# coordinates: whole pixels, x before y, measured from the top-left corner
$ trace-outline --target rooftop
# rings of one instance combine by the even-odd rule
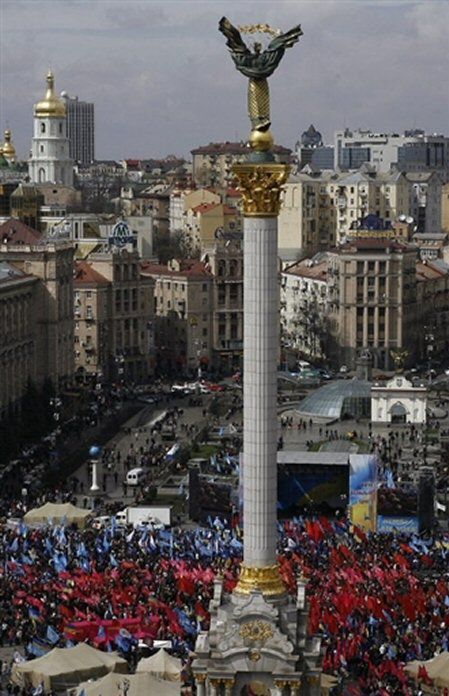
[[[11,218],[0,225],[0,243],[13,245],[24,244],[32,245],[38,243],[43,239],[43,235],[38,231],[27,225],[20,220],[15,218]]]
[[[86,261],[80,261],[75,264],[74,282],[74,286],[87,285],[108,285],[109,281],[101,274],[97,271]]]
[[[369,415],[371,400],[371,382],[355,379],[341,379],[335,380],[321,387],[309,395],[299,404],[298,411],[302,416],[322,418],[328,420],[338,420],[345,416],[358,417],[362,415]]]
[[[326,282],[327,278],[328,265],[326,258],[318,262],[314,262],[313,259],[305,259],[287,267],[283,272],[289,274]]]
[[[21,269],[17,267],[13,264],[7,261],[0,261],[0,284],[5,284],[12,281],[25,279],[34,277],[24,273]]]
[[[207,145],[199,147],[190,151],[192,155],[211,154],[224,154],[245,155],[249,154],[249,149],[246,142],[228,142],[214,143],[210,143]],[[274,153],[281,154],[291,154],[291,149],[278,145],[274,145],[272,149]]]
[[[173,260],[166,265],[143,261],[141,264],[141,272],[145,275],[160,275],[176,277],[209,277],[212,275],[205,263],[196,259],[187,259],[185,260]]]

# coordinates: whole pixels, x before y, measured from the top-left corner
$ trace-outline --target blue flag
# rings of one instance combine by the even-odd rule
[[[9,546],[8,550],[13,553],[15,553],[18,551],[19,545],[18,538],[17,535]]]
[[[28,609],[28,613],[30,618],[33,619],[38,619],[40,616],[40,612],[38,608],[34,606],[30,606]]]
[[[46,637],[47,641],[53,645],[57,643],[58,642],[60,637],[58,632],[51,626],[47,627]]]

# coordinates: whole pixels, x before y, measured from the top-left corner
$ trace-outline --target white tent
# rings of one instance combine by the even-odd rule
[[[76,507],[70,503],[58,504],[48,502],[39,508],[33,509],[26,513],[23,520],[28,524],[46,524],[50,518],[54,523],[60,523],[65,519],[68,524],[76,523],[79,527],[84,527],[87,518],[92,515],[92,511]]]
[[[95,681],[82,682],[76,689],[69,692],[70,696],[120,696],[125,693],[129,696],[141,696],[145,694],[157,696],[180,696],[180,684],[175,684],[158,680],[148,673],[141,673],[127,676],[111,673],[100,679]],[[127,692],[124,687],[129,687]]]
[[[413,677],[416,681],[420,682],[419,673],[420,667],[424,666],[427,673],[434,685],[442,688],[446,687],[449,688],[449,652],[443,652],[435,657],[426,661],[422,661],[416,660],[412,661],[405,666],[405,671]]]
[[[45,689],[59,691],[75,687],[82,681],[94,678],[99,678],[110,672],[119,672],[126,675],[128,669],[127,662],[116,653],[106,653],[96,649],[84,643],[80,643],[72,648],[55,648],[42,657],[30,661],[14,664],[11,675],[11,681],[21,687],[38,686],[42,684]]]
[[[182,664],[181,660],[172,656],[162,648],[158,652],[148,658],[144,658],[139,661],[136,671],[138,673],[145,672],[151,674],[157,678],[169,681],[180,681],[181,677]]]

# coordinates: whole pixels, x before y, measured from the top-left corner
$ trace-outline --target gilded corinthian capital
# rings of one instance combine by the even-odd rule
[[[249,217],[276,217],[279,213],[281,192],[290,171],[289,165],[273,163],[261,164],[234,164],[233,171],[237,180],[237,188],[242,193],[244,216]]]

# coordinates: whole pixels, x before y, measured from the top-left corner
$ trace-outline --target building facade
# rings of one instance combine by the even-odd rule
[[[440,176],[434,172],[407,172],[405,177],[409,184],[409,194],[410,198],[409,211],[410,218],[412,217],[418,233],[431,234],[441,233],[442,220],[441,216],[442,210],[442,188]]]
[[[76,371],[78,377],[99,376],[112,381],[145,382],[154,370],[153,323],[153,283],[151,279],[140,274],[140,259],[137,253],[124,250],[112,250],[108,252],[90,254],[88,261],[77,262],[75,269],[74,298],[75,333],[74,338]]]
[[[69,150],[69,141],[67,135],[67,127],[66,108],[64,102],[56,96],[54,88],[54,77],[51,71],[47,74],[47,90],[44,99],[35,105],[34,114],[34,132],[29,163],[29,176],[32,183],[42,183],[49,182],[57,184],[62,184],[69,187],[73,187],[73,161],[70,157]]]
[[[242,240],[230,239],[226,240],[215,240],[212,246],[206,250],[203,258],[213,277],[212,335],[212,361],[214,368],[228,373],[241,368],[243,352],[243,249]]]
[[[39,233],[33,230],[31,234],[28,228],[16,219],[0,225],[0,260],[11,263],[24,274],[36,277],[39,281],[37,286],[39,313],[38,330],[36,336],[36,354],[38,358],[37,378],[40,382],[45,378],[51,379],[55,388],[60,389],[71,382],[74,373],[73,338],[73,245],[66,241],[56,241],[52,242],[40,237]]]
[[[154,330],[157,355],[157,366],[161,371],[178,373],[184,375],[196,373],[203,368],[207,369],[211,363],[212,353],[212,276],[205,263],[197,260],[178,261],[173,259],[166,265],[142,262],[142,274],[154,280]]]
[[[329,352],[331,332],[335,328],[330,325],[328,306],[329,297],[328,288],[328,254],[324,252],[286,267],[281,274],[280,303],[280,314],[281,364],[293,367],[299,357],[317,360],[324,359]]]
[[[394,230],[370,230],[366,236],[354,236],[334,251],[321,253],[285,268],[281,277],[281,336],[283,361],[293,365],[298,357],[310,358],[315,361],[328,360],[335,368],[344,364],[350,369],[355,368],[357,356],[367,350],[372,357],[375,368],[388,370],[393,368],[391,350],[406,350],[410,364],[419,359],[427,361],[437,356],[444,357],[449,349],[449,265],[441,258],[422,258],[419,247],[397,239]]]
[[[411,193],[411,184],[403,174],[394,171],[382,175],[366,168],[365,170],[351,173],[338,173],[333,171],[311,172],[305,171],[291,177],[285,187],[279,219],[279,250],[296,249],[306,255],[327,249],[342,241],[360,219],[371,213],[386,220],[394,221],[401,216],[411,216],[413,201]]]
[[[13,264],[1,259],[0,264],[0,422],[9,411],[17,411],[29,379],[36,384],[41,384],[45,376],[37,350],[39,343],[39,320],[44,320],[44,309],[40,301],[39,282],[37,277],[26,274]]]
[[[353,131],[346,129],[334,133],[334,169],[358,169],[365,163],[372,165],[376,171],[387,173],[393,166],[402,171],[435,171],[440,174],[444,182],[448,182],[449,168],[449,138],[441,135],[427,135],[423,130],[417,129],[406,131],[402,134],[395,133],[391,134],[374,133],[369,130],[357,130]]]
[[[228,372],[238,369],[241,365],[243,346],[243,254],[240,240],[216,240],[203,254],[202,260],[170,261],[167,266],[149,263],[142,263],[142,272],[155,280],[155,312],[156,342],[159,358],[158,363],[160,370],[179,371],[185,374],[193,374],[200,370],[212,369]]]
[[[95,159],[95,133],[94,104],[79,100],[77,96],[72,98],[68,96],[66,92],[62,92],[61,96],[65,103],[67,119],[67,136],[69,140],[69,153],[72,160],[82,165],[87,165],[92,163]]]

